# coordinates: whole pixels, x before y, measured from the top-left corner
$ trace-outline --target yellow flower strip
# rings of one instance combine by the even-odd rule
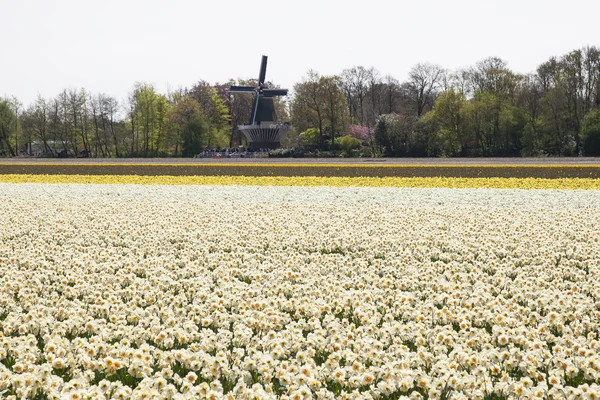
[[[469,178],[435,177],[270,177],[232,176],[149,176],[127,175],[41,175],[8,174],[0,176],[0,182],[13,183],[65,183],[88,184],[147,184],[170,185],[231,185],[254,186],[324,186],[347,187],[391,187],[440,188],[492,188],[515,189],[559,189],[600,190],[600,179],[578,178],[547,179],[541,178]]]

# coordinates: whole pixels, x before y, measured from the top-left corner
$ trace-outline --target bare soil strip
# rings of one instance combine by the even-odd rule
[[[65,162],[52,164],[36,163],[0,163],[0,174],[69,175],[128,175],[151,176],[285,176],[290,177],[301,176],[344,177],[436,177],[481,178],[501,177],[506,178],[600,178],[600,164],[593,165],[587,164],[518,164],[490,164],[486,165],[476,164],[453,165],[449,164],[429,165],[417,164],[413,165],[405,164],[401,165],[387,164],[382,165],[336,164],[267,164],[215,163],[193,164],[144,164],[139,162],[134,164],[82,163]]]

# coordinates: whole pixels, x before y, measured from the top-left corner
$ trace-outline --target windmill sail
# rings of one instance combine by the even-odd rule
[[[286,89],[264,89],[262,92],[263,96],[265,97],[282,96],[286,96],[288,92],[288,90]]]
[[[250,116],[250,120],[249,125],[253,125],[255,124],[258,108],[258,103],[259,96],[257,95],[255,95],[252,105],[251,113]]]
[[[261,86],[265,83],[266,76],[267,60],[267,56],[265,56],[263,55],[262,57],[260,70],[258,82],[258,85]]]
[[[251,93],[255,91],[255,88],[251,86],[239,86],[233,85],[235,86],[231,86],[229,90],[230,93]]]

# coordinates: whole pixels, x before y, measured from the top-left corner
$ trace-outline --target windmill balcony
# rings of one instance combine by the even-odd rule
[[[251,125],[243,125],[237,126],[244,135],[250,144],[252,148],[279,148],[281,140],[290,129],[291,125],[287,123],[277,123],[267,124],[263,123],[260,125],[255,124]]]

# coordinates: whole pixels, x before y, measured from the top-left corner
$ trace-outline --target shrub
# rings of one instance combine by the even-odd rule
[[[362,141],[354,137],[348,136],[343,136],[339,141],[339,145],[343,155],[348,156],[352,154],[355,150],[359,150],[362,146]]]
[[[316,128],[310,128],[300,133],[300,139],[302,144],[311,145],[315,145],[319,143],[319,130]]]

